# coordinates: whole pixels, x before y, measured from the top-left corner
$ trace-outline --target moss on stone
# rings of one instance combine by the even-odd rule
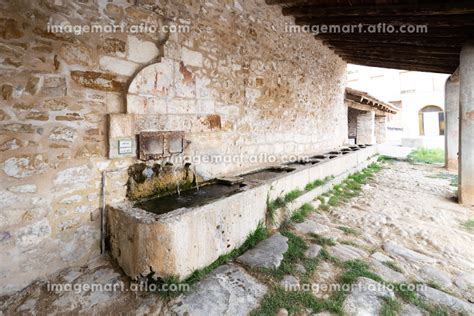
[[[179,184],[180,191],[184,191],[193,187],[194,186],[196,177],[190,169],[186,167],[176,168],[172,166],[160,166],[158,163],[152,166],[148,166],[144,163],[140,163],[131,166],[129,169],[129,179],[127,185],[127,198],[134,201],[155,196],[165,196],[176,192]]]

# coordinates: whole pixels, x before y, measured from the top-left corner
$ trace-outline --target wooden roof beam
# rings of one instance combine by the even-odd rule
[[[456,68],[452,66],[446,65],[431,65],[416,63],[411,63],[395,62],[390,60],[386,61],[379,60],[379,61],[368,60],[363,58],[356,58],[344,58],[345,61],[349,63],[366,66],[372,67],[387,68],[407,70],[424,72],[428,72],[448,74],[452,73]]]
[[[348,58],[352,58],[363,57],[370,60],[388,60],[404,62],[408,62],[430,64],[443,64],[454,65],[458,63],[455,58],[435,58],[431,56],[426,57],[418,56],[410,56],[409,54],[405,55],[398,55],[384,54],[386,55],[378,54],[379,55],[371,54],[358,54],[353,52],[349,52],[343,51],[345,52],[335,51],[342,59]]]
[[[474,25],[474,14],[437,16],[402,16],[398,17],[380,16],[367,16],[362,13],[362,14],[356,16],[342,17],[335,17],[327,16],[315,17],[310,15],[303,17],[295,17],[295,24],[300,26],[305,25],[360,25],[374,25],[381,24],[398,26],[410,24],[415,25],[427,25],[429,30],[430,28],[449,27],[468,27]]]
[[[358,50],[364,51],[368,53],[372,51],[378,51],[390,53],[392,52],[396,53],[405,52],[411,54],[420,53],[418,54],[437,55],[446,55],[455,56],[459,55],[460,49],[453,47],[439,47],[424,45],[426,46],[419,46],[407,44],[390,44],[380,43],[376,45],[372,43],[355,43],[339,42],[336,40],[330,40],[324,43],[329,47],[336,50],[342,50],[346,49],[355,51]]]
[[[323,41],[323,44],[328,44],[331,40],[336,41],[339,43],[345,43],[348,45],[362,43],[369,43],[374,45],[381,44],[400,44],[418,46],[423,46],[427,45],[433,47],[453,47],[460,48],[464,44],[468,37],[469,36],[456,37],[455,35],[451,38],[442,38],[426,36],[420,36],[402,37],[398,35],[394,36],[387,35],[381,36],[374,36],[375,34],[366,35],[362,34],[354,35],[356,34],[345,34],[350,36],[344,36],[341,34],[321,34],[314,37],[317,39]]]
[[[474,8],[472,2],[464,1],[455,2],[428,4],[398,5],[383,5],[349,6],[337,6],[333,7],[329,6],[325,7],[310,5],[301,5],[285,7],[282,10],[283,15],[299,17],[306,16],[319,17],[364,16],[372,17],[383,16],[427,16],[458,15],[474,13]]]

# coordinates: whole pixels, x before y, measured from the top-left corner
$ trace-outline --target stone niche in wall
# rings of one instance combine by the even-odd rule
[[[143,160],[163,158],[175,154],[185,153],[189,143],[185,137],[191,133],[220,129],[220,116],[213,113],[214,101],[207,92],[207,87],[198,87],[196,76],[183,62],[163,58],[160,62],[146,66],[135,75],[128,89],[126,97],[126,113],[110,114],[109,121],[109,158],[137,157]],[[154,153],[149,151],[145,153],[147,147],[146,143],[139,145],[140,140],[145,141],[158,152]]]

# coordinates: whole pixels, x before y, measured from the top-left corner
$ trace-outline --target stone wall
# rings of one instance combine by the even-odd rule
[[[126,168],[137,161],[133,158],[108,159],[108,114],[127,113],[126,93],[134,75],[149,64],[169,62],[179,66],[174,70],[188,83],[173,95],[163,94],[167,117],[154,116],[172,129],[181,129],[180,124],[186,123],[187,154],[241,154],[245,156],[261,153],[281,155],[309,153],[339,146],[347,137],[347,117],[343,102],[345,63],[309,34],[285,34],[283,25],[291,20],[282,17],[279,7],[266,6],[263,0],[229,1],[207,1],[202,6],[196,1],[158,1],[139,0],[132,6],[126,1],[49,0],[33,1],[20,0],[0,3],[1,108],[0,113],[0,205],[0,294],[16,291],[37,278],[42,278],[68,266],[81,265],[99,254],[99,215],[102,173],[106,171],[107,203],[125,198]],[[47,32],[47,23],[79,25],[121,23],[189,26],[190,31],[181,33],[87,33],[80,35]],[[248,163],[203,164],[197,167],[198,172],[207,177],[253,167]]]

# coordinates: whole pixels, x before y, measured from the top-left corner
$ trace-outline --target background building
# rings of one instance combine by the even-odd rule
[[[348,64],[348,87],[368,92],[375,97],[401,108],[398,114],[390,117],[388,123],[387,141],[400,142],[403,138],[404,144],[416,146],[421,145],[429,147],[444,147],[443,142],[445,126],[444,111],[444,84],[448,75],[440,74],[360,66]]]

